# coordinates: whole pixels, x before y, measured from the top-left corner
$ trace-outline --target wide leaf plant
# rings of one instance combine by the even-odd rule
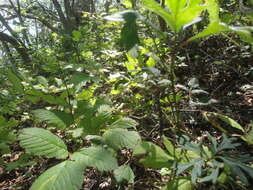
[[[167,0],[165,1],[165,5],[166,7],[164,8],[154,0],[143,0],[143,6],[162,17],[166,22],[169,27],[174,33],[178,33],[185,26],[189,25],[189,23],[194,23],[199,20],[201,12],[207,7],[203,4],[201,0]]]

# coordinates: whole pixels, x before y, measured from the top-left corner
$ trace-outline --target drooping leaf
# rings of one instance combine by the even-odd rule
[[[215,117],[216,116],[224,122],[237,129],[243,132],[244,132],[244,130],[242,126],[237,122],[231,118],[227,116],[222,114],[214,113]]]
[[[213,22],[209,24],[203,31],[192,37],[187,41],[190,41],[201,38],[211,35],[220,34],[218,33],[225,32],[230,31],[230,30],[226,24],[218,22]]]
[[[134,148],[141,140],[141,139],[139,135],[136,131],[129,131],[125,129],[117,128],[113,129],[110,129],[103,134],[103,137],[106,143],[111,147],[116,150],[123,148]]]
[[[54,157],[60,159],[62,159],[67,158],[68,154],[67,148],[63,141],[58,137],[47,130],[39,128],[26,128],[22,130],[18,138],[20,141],[20,145],[28,151],[36,155],[46,156],[46,157],[50,158]]]
[[[102,146],[91,146],[93,147],[84,148],[74,153],[71,157],[72,160],[78,161],[82,163],[82,165],[89,167],[93,167],[99,170],[100,171],[105,171],[112,170],[118,167],[117,161],[114,155],[114,153],[111,149],[105,148]]]
[[[120,166],[119,168],[115,169],[113,173],[115,178],[117,182],[118,183],[122,184],[123,183],[134,183],[134,180],[135,176],[130,166],[126,165],[122,165],[124,166]]]
[[[242,27],[234,26],[229,26],[229,29],[232,31],[237,33],[240,37],[242,41],[249,43],[252,45],[253,45],[253,35],[252,37],[253,27],[251,26],[246,26]]]
[[[150,142],[143,141],[134,148],[133,155],[136,156],[140,156],[145,155],[144,157],[139,160],[139,162],[143,164],[145,167],[150,168],[160,169],[164,167],[168,168],[173,165],[172,164],[174,161],[174,157],[171,156],[166,153],[165,152],[165,151],[158,146]]]
[[[40,176],[36,180],[33,184],[30,190],[78,190],[82,187],[83,177],[84,167],[78,162],[67,160],[47,170]]]
[[[42,122],[44,121],[50,123],[48,124],[53,124],[62,129],[69,127],[73,122],[71,115],[61,111],[55,110],[50,110],[40,109],[36,109],[38,110],[34,110],[33,113],[38,120]]]
[[[25,93],[24,92],[24,87],[21,82],[20,78],[10,70],[7,70],[7,75],[8,79],[11,83],[14,89],[21,94]]]

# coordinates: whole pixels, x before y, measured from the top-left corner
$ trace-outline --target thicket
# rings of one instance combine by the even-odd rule
[[[253,34],[253,1],[181,0],[124,0],[120,1],[70,0],[8,0],[0,4],[0,54],[0,189],[61,190],[98,189],[152,189],[173,190],[214,189],[252,189],[253,167],[252,147],[253,141],[253,59],[252,54]]]

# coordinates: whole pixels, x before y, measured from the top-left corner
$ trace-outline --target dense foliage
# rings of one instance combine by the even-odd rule
[[[9,0],[0,2],[0,80],[0,189],[56,190],[103,189],[159,189],[163,190],[252,189],[253,169],[253,57],[252,53],[253,43],[253,1],[194,0],[102,0]]]

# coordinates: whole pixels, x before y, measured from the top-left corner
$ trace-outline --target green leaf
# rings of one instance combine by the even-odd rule
[[[224,122],[237,129],[243,132],[245,132],[242,126],[234,120],[231,118],[227,116],[222,114],[215,113],[213,114]]]
[[[64,112],[55,110],[50,110],[39,109],[32,111],[35,116],[38,120],[42,122],[44,121],[50,123],[48,124],[53,124],[62,129],[69,127],[73,122],[71,115]]]
[[[7,76],[12,85],[15,90],[21,94],[25,93],[24,92],[24,87],[21,82],[21,81],[18,76],[11,71],[12,70],[7,70]]]
[[[161,189],[163,190],[191,190],[193,189],[193,185],[191,183],[190,179],[182,177],[178,177],[180,178],[177,178],[169,182],[166,186]]]
[[[20,141],[20,145],[28,151],[36,155],[41,155],[50,158],[54,157],[59,159],[63,159],[67,158],[68,154],[67,148],[63,141],[58,137],[47,130],[39,128],[26,128],[22,130],[18,138]]]
[[[120,166],[119,168],[115,169],[113,173],[115,178],[118,184],[119,182],[119,184],[126,183],[132,183],[133,185],[135,176],[130,166],[126,165],[122,165],[124,166]]]
[[[143,142],[139,144],[134,148],[133,155],[136,156],[141,156],[145,155],[144,157],[139,160],[139,162],[143,164],[146,168],[151,168],[160,169],[164,167],[168,168],[171,167],[174,161],[174,157],[173,157],[169,155],[162,149],[158,146],[150,142],[143,141]]]
[[[134,148],[141,140],[141,139],[138,133],[134,131],[129,131],[125,129],[117,128],[113,129],[110,129],[103,134],[103,137],[106,143],[112,148],[117,150],[123,148]]]
[[[108,20],[115,21],[125,21],[124,25],[121,31],[120,44],[120,45],[128,51],[134,47],[135,45],[139,43],[136,21],[137,18],[140,18],[140,16],[137,12],[130,10],[126,10],[128,11],[124,11],[116,13],[110,16],[104,17]]]
[[[253,144],[253,121],[251,121],[250,125],[249,123],[250,131],[244,136],[243,140],[246,140],[248,143]]]
[[[122,47],[126,50],[128,51],[134,47],[135,45],[139,43],[138,30],[137,25],[135,20],[133,19],[132,21],[126,22],[125,22],[123,27],[121,31],[120,37],[120,41],[119,42]]]
[[[83,180],[83,173],[84,167],[79,162],[75,162],[68,160],[67,160],[47,170],[35,181],[30,189],[31,190],[78,190],[81,188]]]
[[[0,145],[0,155],[5,154],[11,153],[11,150],[7,144],[3,142],[1,142]],[[2,140],[0,137],[1,141],[2,141]]]
[[[186,170],[193,166],[194,164],[194,162],[189,162],[187,163],[182,163],[178,164],[177,169],[176,175],[178,175],[182,173]]]
[[[200,179],[199,182],[203,183],[204,182],[212,181],[213,184],[215,184],[218,178],[219,172],[219,168],[217,167],[218,168],[213,168],[211,174],[210,175]]]
[[[179,154],[177,154],[181,152],[181,150],[180,148],[179,150],[180,152],[178,152],[178,151],[169,140],[167,137],[163,136],[162,135],[163,143],[165,146],[165,147],[171,156],[176,157],[174,158],[178,158]]]
[[[156,65],[156,61],[151,55],[146,62],[146,65],[149,67],[154,67]]]
[[[194,161],[194,166],[191,172],[191,180],[193,184],[195,184],[197,180],[197,178],[201,176],[202,172],[202,166],[203,166],[205,162],[204,163],[204,159],[196,159],[198,160]]]
[[[71,84],[72,82],[78,91],[82,86],[83,86],[90,80],[90,76],[87,74],[79,72],[76,72],[72,77],[70,81]]]
[[[74,30],[72,33],[72,37],[73,35],[72,39],[77,42],[80,41],[82,35],[80,31]]]
[[[213,22],[209,24],[203,31],[192,37],[187,41],[191,41],[196,39],[205,37],[211,35],[218,34],[222,32],[230,31],[230,30],[226,24],[218,22]]]
[[[97,109],[96,118],[96,122],[97,126],[102,127],[99,125],[101,125],[109,121],[110,121],[111,117],[112,111],[111,107],[108,105],[102,105]]]
[[[162,17],[166,22],[171,29],[176,33],[177,33],[186,25],[190,23],[194,23],[193,21],[197,19],[200,15],[200,14],[206,7],[200,4],[203,2],[200,0],[193,0],[189,1],[185,0],[165,0],[165,4],[169,10],[168,12],[164,9],[157,3],[153,0],[143,0],[144,4],[144,6]]]
[[[229,28],[230,30],[235,32],[240,36],[241,40],[248,43],[253,44],[253,35],[252,37],[253,27],[251,26],[239,27],[233,26],[229,26]]]
[[[136,129],[136,127],[138,124],[136,121],[130,118],[121,118],[117,120],[108,127],[111,128],[121,128],[123,129],[132,128]]]
[[[143,6],[160,16],[165,20],[168,26],[172,29],[174,28],[174,24],[173,23],[174,21],[172,15],[167,11],[160,6],[156,1],[152,0],[143,0]]]
[[[118,167],[117,161],[114,155],[114,152],[111,150],[102,146],[91,146],[93,147],[84,148],[74,153],[71,157],[71,159],[77,161],[81,162],[83,166],[92,167],[96,168],[100,171],[105,171],[112,170]]]

